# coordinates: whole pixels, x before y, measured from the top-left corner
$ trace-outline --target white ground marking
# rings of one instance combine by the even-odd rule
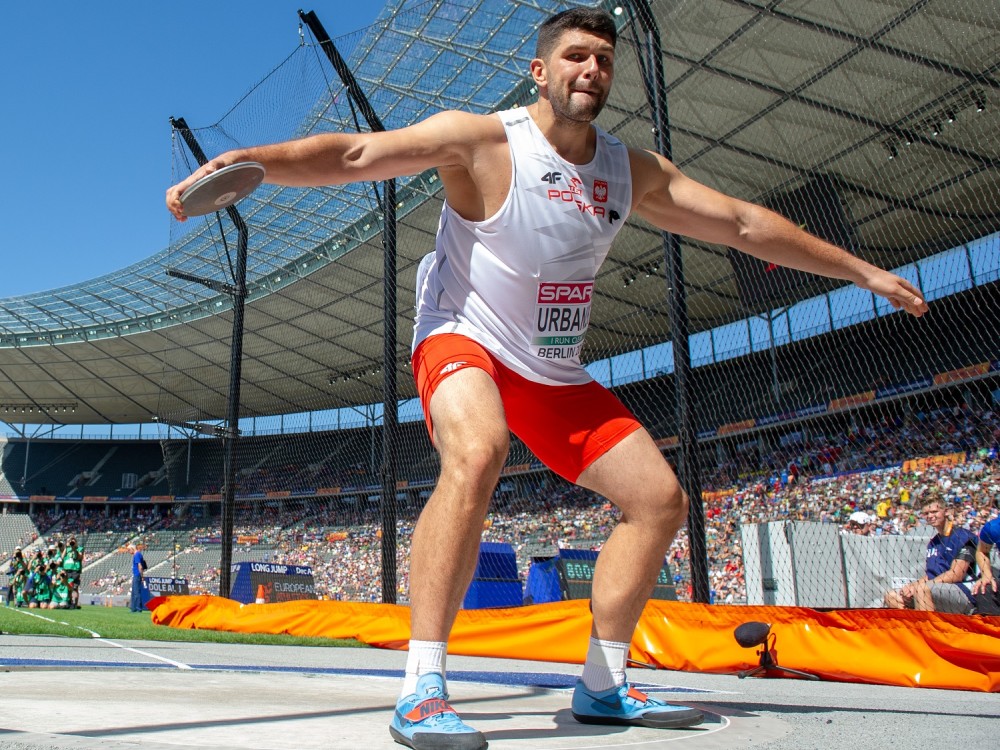
[[[612,744],[607,744],[580,746],[577,750],[598,747],[602,750],[606,748],[616,748],[639,747],[645,745],[658,745],[670,742],[690,741],[694,739],[701,739],[727,728],[732,723],[729,718],[720,714],[716,714],[724,722],[716,727],[711,729],[688,733],[669,738],[658,737],[653,739],[632,741]],[[564,745],[560,745],[558,750],[575,750]],[[538,750],[548,750],[541,746]]]
[[[16,609],[14,611],[22,614],[34,617],[56,624],[60,624],[78,629],[90,635],[91,637],[114,647],[169,664],[179,669],[194,669],[189,665],[179,662],[148,652],[121,644],[103,637],[100,634],[81,626],[75,625],[62,621],[58,621],[33,612]]]

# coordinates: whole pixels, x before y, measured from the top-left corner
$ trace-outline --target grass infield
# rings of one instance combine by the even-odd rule
[[[317,637],[301,637],[286,635],[237,633],[209,630],[180,629],[152,624],[150,612],[134,613],[123,607],[111,607],[86,606],[78,610],[62,610],[16,609],[0,605],[0,632],[5,635],[47,635],[80,638],[99,637],[120,640],[179,641],[190,642],[241,643],[259,645],[279,645],[341,647],[364,647],[363,643],[353,640],[342,640]]]

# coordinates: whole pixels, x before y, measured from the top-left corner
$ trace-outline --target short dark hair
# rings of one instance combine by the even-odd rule
[[[535,57],[543,59],[548,58],[563,32],[578,29],[608,37],[614,47],[617,42],[617,30],[615,22],[611,15],[602,10],[594,8],[573,8],[554,15],[544,22],[539,29]]]
[[[930,505],[937,504],[941,506],[942,510],[947,511],[947,506],[939,491],[934,491],[932,490],[923,497],[919,503],[919,510],[926,510]]]

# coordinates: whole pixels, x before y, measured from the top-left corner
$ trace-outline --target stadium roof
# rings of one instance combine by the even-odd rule
[[[691,176],[732,195],[771,203],[823,177],[849,216],[858,254],[884,267],[895,267],[997,230],[1000,6],[996,0],[666,0],[651,2],[661,32],[674,161]],[[140,263],[72,287],[0,301],[0,407],[22,407],[13,423],[136,423],[157,417],[175,420],[219,419],[225,415],[232,316],[229,298],[199,284],[166,276],[167,268],[224,283],[235,236],[210,219],[175,228],[170,247]],[[271,415],[368,403],[381,400],[383,278],[379,210],[370,185],[332,189],[263,188],[239,205],[250,231],[243,415]],[[345,58],[388,127],[398,127],[449,107],[488,112],[534,99],[526,72],[539,22],[566,3],[501,0],[414,3],[401,0],[388,6],[377,23],[358,38],[336,41],[352,48]],[[623,231],[601,275],[585,358],[593,360],[670,339],[661,234],[633,220]],[[356,112],[315,44],[294,52],[298,72],[259,87],[257,101],[279,98],[295,74],[312,80],[311,97],[282,105],[283,121],[270,128],[265,104],[242,115],[252,122],[239,134],[230,122],[196,132],[210,155],[233,145],[324,131],[356,130]],[[399,182],[398,369],[404,374],[408,357],[416,265],[432,245],[441,201],[436,175],[429,173]],[[692,332],[745,317],[748,313],[725,248],[684,240],[683,248]],[[625,7],[614,91],[599,124],[631,145],[652,147],[649,109],[635,52],[642,39]],[[787,291],[787,303],[830,287],[819,282]],[[400,374],[400,397],[413,396],[411,378]],[[178,142],[176,163],[189,161]]]

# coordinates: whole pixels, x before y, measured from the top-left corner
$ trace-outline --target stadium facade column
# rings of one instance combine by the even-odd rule
[[[238,235],[236,264],[232,270],[233,278],[231,284],[221,284],[213,280],[201,280],[189,275],[168,272],[168,274],[200,282],[214,290],[230,295],[233,306],[233,318],[230,351],[229,386],[227,405],[226,425],[222,433],[224,448],[224,475],[221,528],[220,585],[219,595],[228,597],[231,590],[231,575],[235,496],[235,485],[237,466],[236,452],[239,435],[239,417],[241,398],[243,343],[248,241],[248,229],[242,217],[234,205],[224,209],[237,230]],[[180,134],[200,166],[209,160],[183,118],[171,118],[171,124]]]
[[[377,187],[372,186],[383,214],[384,288],[383,329],[383,453],[381,469],[380,513],[381,517],[381,577],[383,603],[396,603],[397,581],[397,476],[398,400],[396,360],[397,340],[396,322],[397,312],[396,286],[397,270],[396,229],[396,180],[388,180],[383,183],[383,195],[380,201]],[[332,65],[373,132],[385,131],[384,125],[315,13],[300,11],[298,16],[307,26]]]
[[[685,343],[690,339],[682,251],[679,237],[673,233],[663,232],[667,289],[674,357],[674,377],[676,397],[676,417],[678,429],[678,473],[680,482],[690,501],[687,526],[690,543],[690,561],[693,601],[707,603],[710,599],[705,518],[702,495],[697,439],[694,417],[694,395],[691,389],[691,364],[689,347]],[[652,114],[656,151],[672,161],[672,152],[660,32],[648,0],[628,0],[623,4],[631,8],[630,19],[641,26],[641,35],[637,32],[639,61],[647,98]]]

